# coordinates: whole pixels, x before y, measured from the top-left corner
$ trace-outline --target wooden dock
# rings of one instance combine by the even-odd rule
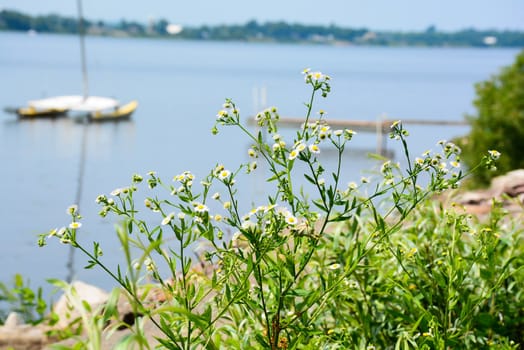
[[[389,133],[390,127],[397,119],[381,119],[376,121],[358,120],[344,120],[330,119],[326,122],[333,128],[343,128],[352,129],[358,132],[375,132],[380,129],[383,133]],[[423,125],[438,126],[436,125],[445,126],[465,126],[469,124],[465,121],[435,120],[413,119],[401,119],[402,125]],[[304,122],[304,118],[288,117],[281,117],[278,122],[278,125],[282,127],[300,127]],[[257,125],[255,119],[250,119],[250,123]],[[310,122],[314,122],[319,119],[310,119]]]
[[[330,119],[326,121],[333,129],[342,128],[351,129],[357,132],[368,133],[375,133],[377,137],[377,143],[376,154],[387,155],[387,143],[386,143],[390,130],[391,125],[398,119],[380,119],[375,121],[359,120],[344,120]],[[402,125],[446,126],[466,126],[469,124],[465,121],[440,120],[418,119],[401,119]],[[278,122],[279,127],[292,127],[299,128],[304,122],[304,118],[290,117],[281,117]],[[250,118],[249,123],[253,125],[257,123],[254,118]],[[310,119],[309,122],[314,122],[319,119]]]

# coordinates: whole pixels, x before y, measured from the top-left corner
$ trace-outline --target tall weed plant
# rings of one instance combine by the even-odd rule
[[[218,134],[221,127],[236,127],[250,142],[250,161],[235,168],[219,164],[203,179],[197,179],[188,171],[177,175],[168,183],[153,171],[144,178],[134,174],[131,184],[95,199],[101,206],[100,216],[115,215],[121,222],[117,231],[126,264],[112,271],[104,262],[102,247],[96,241],[91,248],[81,244],[81,217],[76,206],[70,208],[71,221],[68,226],[41,236],[40,245],[51,237],[80,250],[89,260],[88,268],[96,268],[112,277],[120,286],[138,315],[158,328],[164,336],[156,338],[160,347],[172,349],[384,349],[517,348],[522,342],[522,255],[521,226],[513,226],[500,210],[495,210],[487,223],[479,223],[471,216],[435,200],[435,195],[457,188],[466,174],[461,169],[459,148],[450,142],[439,142],[439,152],[427,152],[415,158],[410,154],[407,141],[409,135],[400,121],[392,123],[390,137],[401,144],[407,169],[385,158],[374,179],[362,178],[359,183],[343,183],[341,173],[344,155],[356,133],[350,129],[332,130],[322,110],[314,120],[314,102],[318,95],[325,98],[330,92],[330,77],[321,73],[304,70],[305,83],[311,88],[304,121],[291,140],[278,134],[279,115],[275,107],[264,110],[256,116],[258,128],[255,133],[243,124],[239,110],[232,100],[227,100],[217,115],[213,133]],[[272,189],[247,212],[241,210],[247,205],[238,201],[236,180],[241,172],[253,173],[261,163],[269,173],[267,181]],[[318,156],[329,149],[335,150],[336,165],[332,171],[326,171]],[[139,323],[134,326],[136,343],[142,348],[150,348]],[[492,167],[499,154],[490,151],[482,160],[481,166]],[[150,299],[153,290],[162,292],[162,302],[152,308]],[[159,218],[153,221],[144,219],[144,211],[153,211]],[[208,248],[200,256],[193,253],[198,244]],[[135,200],[139,191],[145,191],[145,202]],[[297,184],[302,177],[308,184],[307,190]],[[154,287],[147,286],[147,281],[155,281]]]

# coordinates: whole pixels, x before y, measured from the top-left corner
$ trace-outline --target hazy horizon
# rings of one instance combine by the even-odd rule
[[[190,26],[229,24],[243,24],[251,20],[262,22],[283,21],[308,25],[336,25],[342,27],[363,28],[392,31],[421,31],[433,25],[440,31],[454,31],[469,28],[480,30],[524,30],[524,0],[500,0],[496,2],[489,0],[428,0],[424,2],[415,2],[411,0],[398,0],[394,2],[387,0],[369,0],[365,2],[342,0],[331,0],[320,5],[312,0],[292,0],[285,2],[274,0],[250,3],[239,0],[224,0],[220,2],[197,1],[180,3],[167,0],[158,0],[152,3],[132,3],[122,0],[107,2],[100,0],[83,1],[84,17],[91,20],[101,20],[115,23],[123,19],[145,23],[152,19],[165,19],[170,22]],[[77,16],[76,1],[48,0],[44,2],[33,0],[3,0],[0,9],[10,9],[33,15],[57,14],[64,16]]]

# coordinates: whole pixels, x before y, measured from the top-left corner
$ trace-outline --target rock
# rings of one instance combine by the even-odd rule
[[[47,338],[43,330],[39,328],[24,324],[24,323],[21,317],[18,313],[13,312],[9,314],[4,326],[0,327],[0,350],[14,349],[19,350],[40,350],[47,341]]]
[[[455,201],[463,206],[465,211],[471,214],[482,215],[487,214],[491,211],[493,200],[501,202],[504,208],[513,214],[519,213],[523,213],[522,206],[524,198],[524,169],[518,169],[493,179],[489,188],[485,190],[470,191],[458,194],[454,199]]]
[[[10,312],[4,324],[4,328],[7,329],[14,329],[19,326],[24,324],[24,323],[21,317],[18,313],[14,312]]]
[[[467,205],[474,205],[489,204],[494,196],[494,192],[493,194],[492,191],[477,191],[473,192],[468,192],[462,193],[457,196],[457,200],[460,204]]]
[[[511,197],[516,197],[520,194],[524,193],[524,169],[519,169],[507,173],[507,174],[497,177],[492,180],[490,188],[499,196],[503,194],[507,194]]]
[[[101,307],[106,303],[110,294],[99,288],[80,281],[76,281],[71,284],[69,289],[63,294],[53,308],[53,311],[58,315],[59,319],[57,327],[63,329],[68,327],[70,323],[79,318],[86,310],[82,310],[83,308],[82,301],[87,303],[93,312],[98,312]]]

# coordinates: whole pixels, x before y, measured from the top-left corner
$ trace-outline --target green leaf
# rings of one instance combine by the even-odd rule
[[[21,274],[15,274],[14,281],[14,285],[16,288],[20,288],[23,287],[24,283],[23,278]]]
[[[92,310],[91,305],[85,300],[81,300],[82,305],[87,312],[91,312]]]
[[[302,289],[297,288],[290,291],[289,294],[294,296],[305,297],[311,294],[311,292],[310,290]]]
[[[207,324],[210,324],[212,319],[212,308],[210,304],[208,304],[206,308],[201,317]]]
[[[313,179],[315,178],[313,178],[307,174],[304,174],[304,176],[308,181],[309,182],[312,184],[316,184],[315,180]]]
[[[255,338],[257,341],[262,347],[263,348],[270,349],[271,347],[269,343],[268,343],[266,338],[261,335],[262,334],[257,333],[255,336]]]
[[[352,216],[350,215],[337,215],[329,219],[330,222],[337,222],[346,221],[350,219],[351,219]]]
[[[133,346],[135,335],[133,334],[128,334],[121,338],[121,339],[115,346],[113,349],[116,350],[125,350],[133,348]]]
[[[57,279],[49,278],[51,279],[46,279],[47,282],[56,287],[61,289],[65,289],[68,288],[69,284],[67,282]]]
[[[120,294],[120,289],[118,288],[114,288],[109,296],[108,300],[105,305],[103,314],[104,320],[108,320],[112,317],[118,315],[118,311],[117,306]]]
[[[327,212],[327,208],[326,208],[321,200],[313,200],[312,202],[316,207],[325,212]]]
[[[93,267],[97,265],[97,263],[96,262],[92,260],[88,260],[88,264],[84,266],[84,269],[92,269]]]

